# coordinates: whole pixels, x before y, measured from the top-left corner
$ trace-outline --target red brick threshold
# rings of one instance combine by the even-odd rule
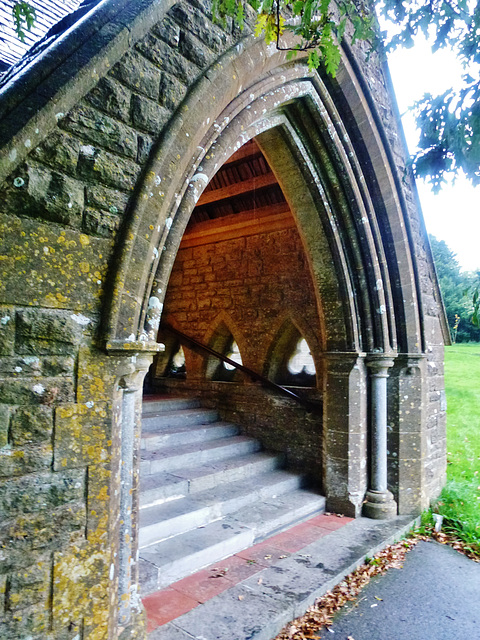
[[[350,518],[333,515],[321,515],[312,518],[264,541],[221,561],[144,598],[143,603],[147,613],[147,629],[149,633],[161,626],[179,617],[266,568],[299,551],[319,539],[337,530],[353,520]]]

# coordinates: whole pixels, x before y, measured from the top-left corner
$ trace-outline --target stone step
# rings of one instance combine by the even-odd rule
[[[218,412],[214,410],[198,408],[185,409],[170,411],[166,411],[144,414],[142,418],[142,433],[144,433],[178,427],[183,427],[208,424],[217,421],[219,418]]]
[[[240,430],[238,426],[230,423],[218,421],[208,425],[203,425],[166,429],[161,432],[147,432],[142,434],[141,443],[141,449],[149,451],[157,450],[164,447],[172,447],[195,442],[204,442],[236,435],[240,434]]]
[[[174,471],[170,473],[160,473],[148,476],[142,477],[140,483],[140,504],[141,508],[170,499],[183,496],[212,488],[225,483],[237,481],[253,475],[267,472],[282,467],[285,456],[261,452],[256,453]]]
[[[249,505],[217,521],[168,539],[141,550],[139,568],[142,594],[151,593],[218,561],[247,548],[256,542],[282,531],[314,515],[323,513],[325,508],[325,498],[300,488],[283,494],[280,498],[257,500],[255,505]]]
[[[261,447],[260,443],[254,439],[242,436],[235,436],[203,443],[199,447],[198,443],[178,447],[166,448],[155,451],[141,451],[140,471],[142,476],[165,472],[192,466],[244,455],[258,451]]]
[[[229,514],[237,512],[248,505],[263,500],[273,500],[285,493],[299,488],[303,480],[301,476],[283,471],[273,471],[268,473],[223,485],[180,499],[171,501],[143,509],[140,514],[139,544],[141,548],[155,543],[163,539],[169,538],[210,523]]]
[[[143,416],[153,413],[169,412],[179,410],[199,408],[201,404],[198,398],[185,398],[166,396],[162,397],[156,396],[144,396],[143,403]]]
[[[195,607],[186,613],[155,629],[148,636],[149,640],[190,640],[196,638],[204,640],[270,640],[276,637],[285,625],[305,612],[316,600],[342,581],[349,574],[364,562],[366,557],[373,557],[388,544],[400,539],[416,523],[411,516],[398,516],[389,520],[375,520],[359,518],[336,530],[315,540],[300,550],[286,557],[275,560],[270,565],[239,581],[218,595]],[[144,562],[140,573],[151,581],[145,584],[152,584],[159,570],[156,564]],[[393,633],[369,634],[368,627],[364,625],[365,632],[362,637],[376,638],[399,637]],[[170,571],[167,558],[164,564],[166,572]],[[332,635],[321,633],[322,637]]]

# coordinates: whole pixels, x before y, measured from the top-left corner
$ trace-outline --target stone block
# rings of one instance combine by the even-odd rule
[[[4,477],[19,476],[44,470],[50,468],[52,464],[53,451],[51,444],[43,444],[39,445],[27,445],[21,448],[9,449],[4,448],[0,453],[0,478]]]
[[[75,320],[72,313],[58,310],[50,310],[38,309],[25,309],[17,311],[17,327],[16,334],[18,346],[16,351],[21,354],[50,355],[54,354],[61,355],[69,355],[75,352],[75,344],[79,342],[83,332],[83,325]]]
[[[4,447],[8,444],[11,409],[8,405],[0,404],[0,448]]]
[[[0,518],[5,519],[10,519],[22,514],[34,514],[45,510],[50,511],[62,505],[74,502],[80,502],[84,499],[85,483],[85,470],[70,470],[56,473],[44,472],[0,481]]]
[[[42,404],[50,405],[54,402],[69,402],[74,396],[73,385],[73,381],[67,378],[21,378],[17,379],[0,379],[0,403],[17,405]]]
[[[37,640],[47,638],[49,617],[46,609],[37,605],[32,606],[17,612],[8,612],[0,623],[0,640],[6,640],[20,639]]]
[[[145,134],[138,136],[137,162],[142,165],[146,163],[149,157],[152,146],[153,145],[153,141],[151,137]]]
[[[95,235],[107,238],[114,238],[120,225],[120,216],[107,213],[103,211],[99,211],[95,209],[88,208],[84,210],[83,230],[90,235]]]
[[[172,47],[178,47],[181,35],[181,30],[179,25],[167,14],[167,15],[162,21],[158,23],[153,27],[152,32],[157,35],[165,42]]]
[[[0,536],[5,554],[2,558],[2,571],[9,572],[32,565],[38,558],[39,552],[51,550],[59,551],[75,539],[84,537],[85,525],[85,505],[77,503],[70,503],[53,509],[41,511],[33,514],[23,515],[11,520],[0,522]]]
[[[77,310],[81,313],[72,313],[79,323],[91,321],[84,315],[97,310],[102,292],[102,283],[105,276],[112,243],[110,239],[90,237],[76,230],[68,229],[60,229],[55,225],[47,224],[25,217],[5,216],[0,213],[0,236],[4,241],[4,257],[0,282],[0,298],[7,302],[28,306],[34,304],[38,307],[57,308]]]
[[[0,355],[12,355],[14,352],[15,328],[14,316],[14,307],[0,306]]]
[[[206,67],[212,63],[217,55],[206,46],[197,38],[193,35],[183,30],[180,35],[179,50],[184,57],[202,69]]]
[[[122,215],[128,203],[128,195],[118,190],[110,189],[101,185],[95,185],[94,184],[86,186],[86,206],[105,211],[112,215]]]
[[[81,221],[81,214],[83,210],[84,194],[83,185],[76,180],[58,171],[30,162],[19,167],[11,177],[5,193],[5,202],[4,211],[16,215],[21,214],[35,218],[39,217],[44,219],[74,227],[78,227]]]
[[[42,163],[56,170],[62,170],[71,175],[75,174],[81,142],[67,133],[59,130],[53,132],[44,142],[33,151],[32,157]]]
[[[91,464],[107,463],[109,459],[111,443],[111,418],[108,413],[106,403],[90,401],[80,404],[68,404],[56,407],[55,416],[54,465],[54,469],[59,470],[66,468],[82,467]]]
[[[62,125],[66,130],[70,131],[83,140],[87,141],[100,146],[107,150],[121,155],[127,157],[135,159],[137,150],[137,135],[134,129],[106,115],[101,112],[86,105],[82,104],[73,109],[62,121]]]
[[[90,181],[94,182],[98,181],[103,184],[126,191],[130,191],[134,188],[140,169],[139,165],[134,161],[121,158],[106,151],[101,150],[90,145],[83,145],[80,150],[78,172],[80,176]]]
[[[131,88],[142,93],[155,101],[158,97],[159,83],[161,71],[137,51],[132,50],[127,53],[113,68],[110,74]]]
[[[137,50],[161,69],[176,77],[184,84],[189,85],[193,83],[200,73],[199,68],[193,64],[176,51],[171,49],[166,43],[156,37],[151,32],[148,35],[136,44]]]
[[[46,441],[51,438],[53,427],[53,416],[52,409],[47,406],[25,406],[15,409],[11,423],[11,435],[12,443],[17,446],[23,445],[29,443]]]
[[[221,51],[228,45],[230,38],[226,33],[217,26],[213,24],[206,17],[201,17],[198,12],[189,3],[181,1],[173,6],[170,13],[183,28],[188,30],[196,36],[211,49],[217,52]]]
[[[54,636],[61,630],[70,627],[81,627],[82,617],[86,627],[92,624],[95,628],[92,637],[104,638],[108,620],[106,609],[106,595],[109,589],[109,575],[111,558],[109,549],[103,549],[93,548],[91,544],[83,542],[82,544],[71,545],[69,549],[54,555],[52,617]],[[74,566],[76,571],[71,571]]]
[[[100,80],[96,86],[84,99],[94,107],[124,122],[128,122],[130,105],[131,93],[125,86],[108,76]],[[131,71],[133,79],[136,73]]]
[[[46,604],[50,594],[50,588],[51,560],[49,556],[44,556],[39,558],[35,564],[9,575],[8,582],[9,585],[6,606],[9,611],[23,610],[30,606],[42,603]]]
[[[169,111],[155,102],[149,99],[139,95],[133,95],[131,108],[132,116],[132,121],[135,127],[157,135],[161,131],[171,115]]]

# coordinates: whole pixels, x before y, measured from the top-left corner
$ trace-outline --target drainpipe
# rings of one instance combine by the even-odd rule
[[[380,353],[368,355],[366,364],[370,372],[371,439],[370,444],[370,478],[369,489],[366,494],[366,500],[363,507],[363,515],[373,519],[386,519],[394,517],[397,513],[397,505],[392,494],[387,487],[387,386],[388,370],[395,364],[391,354]]]

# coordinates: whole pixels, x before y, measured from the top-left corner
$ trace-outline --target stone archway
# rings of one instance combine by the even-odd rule
[[[390,483],[401,513],[417,513],[440,488],[444,474],[444,414],[441,399],[442,377],[442,314],[430,255],[415,204],[414,186],[402,182],[403,158],[388,90],[388,74],[374,57],[367,61],[361,46],[346,50],[336,81],[309,72],[301,55],[295,62],[250,36],[227,33],[211,23],[206,4],[196,9],[185,2],[110,2],[56,45],[57,55],[34,60],[22,76],[2,89],[1,226],[5,247],[0,286],[2,377],[0,383],[0,409],[6,428],[0,430],[2,495],[24,495],[19,502],[4,501],[8,592],[17,587],[24,596],[9,599],[5,633],[57,637],[82,633],[84,640],[114,639],[130,631],[143,635],[136,592],[137,498],[142,379],[159,345],[154,341],[162,300],[153,287],[156,275],[163,292],[191,212],[217,167],[245,142],[256,136],[296,218],[313,276],[322,325],[324,388],[325,487],[332,508],[358,514],[368,484],[364,463],[367,426],[367,362],[380,379],[397,353],[388,384]],[[36,580],[48,598],[32,603],[21,589],[21,574],[42,561]],[[29,499],[35,487],[47,498],[40,504]]]

